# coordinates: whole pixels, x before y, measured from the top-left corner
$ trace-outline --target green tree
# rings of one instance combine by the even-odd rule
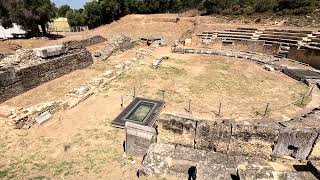
[[[66,17],[66,13],[71,10],[72,10],[70,6],[68,5],[63,5],[59,7],[57,13],[59,18],[60,17]]]
[[[5,1],[1,0],[1,24],[7,27],[12,26],[12,23],[16,23],[21,26],[26,30],[30,30],[34,34],[39,34],[40,32],[38,26],[40,26],[44,35],[48,34],[46,30],[46,25],[51,19],[55,17],[55,5],[49,0],[11,0]]]
[[[87,25],[91,28],[93,28],[102,25],[102,16],[101,7],[98,1],[90,1],[92,2],[87,2],[84,6],[84,14],[86,18],[87,22]]]

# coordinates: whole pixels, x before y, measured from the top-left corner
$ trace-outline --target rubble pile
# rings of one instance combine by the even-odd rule
[[[133,48],[135,44],[130,37],[123,35],[119,35],[107,40],[106,45],[106,47],[101,51],[97,52],[94,54],[96,58],[100,60],[109,58],[109,57],[118,52],[127,50]]]

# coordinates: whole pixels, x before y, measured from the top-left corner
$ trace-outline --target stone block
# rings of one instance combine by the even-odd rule
[[[232,180],[231,175],[225,166],[221,164],[217,164],[207,161],[200,161],[196,166],[196,176],[197,180]]]
[[[126,137],[125,144],[125,148],[126,154],[130,155],[139,156],[144,156],[148,149],[151,144],[156,142],[157,136],[156,130],[153,127],[145,126],[127,121],[125,125]]]
[[[268,65],[264,65],[264,69],[268,71],[274,71],[275,70],[272,66]]]
[[[314,143],[317,139],[318,133],[312,130],[304,129],[293,129],[287,128],[285,129],[281,129],[280,132],[278,140],[272,153],[273,158],[274,157],[280,157],[289,156],[294,157],[294,158],[303,160],[307,159],[308,155],[309,155]]]
[[[37,56],[43,58],[47,58],[49,57],[56,56],[66,53],[66,49],[65,46],[61,45],[53,45],[55,46],[50,46],[46,47],[38,48],[33,49],[33,50],[36,55]]]
[[[305,171],[300,171],[296,172],[273,172],[273,179],[282,180],[317,180],[317,179],[311,172]]]
[[[37,123],[41,125],[42,124],[46,122],[52,118],[52,116],[50,112],[47,111],[43,113],[35,119]]]
[[[158,137],[159,141],[167,143],[174,143],[186,146],[193,147],[194,145],[196,123],[196,121],[191,119],[181,117],[166,114],[162,115],[158,118],[158,122],[157,124],[159,125],[158,132],[159,130],[159,135]]]
[[[267,159],[270,158],[272,152],[272,148],[278,136],[279,132],[278,127],[272,124],[268,125],[267,124],[261,125],[256,125],[237,123],[232,123],[232,136],[228,150],[227,154],[234,155],[238,155],[255,156],[265,158]]]
[[[89,91],[89,87],[87,86],[81,86],[77,91],[77,95],[83,96],[81,95],[83,95]]]
[[[232,125],[223,123],[208,121],[199,121],[198,124],[196,131],[195,147],[198,149],[206,149],[216,151],[216,152],[227,153],[228,148],[231,140],[231,126]]]
[[[17,80],[15,70],[14,72],[14,68],[10,67],[12,68],[7,68],[4,70],[0,70],[0,88],[1,86],[3,87],[8,86],[12,84]]]

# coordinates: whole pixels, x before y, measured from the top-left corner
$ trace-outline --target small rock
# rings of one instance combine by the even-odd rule
[[[264,68],[265,70],[270,71],[274,71],[275,69],[271,66],[269,65],[265,65]]]
[[[100,76],[104,78],[108,78],[112,76],[114,72],[115,71],[109,70],[106,71]]]
[[[89,91],[89,87],[87,86],[82,86],[78,89],[77,94],[79,95],[83,95],[87,92]]]
[[[94,79],[91,81],[89,83],[94,86],[97,87],[103,83],[104,81],[104,79],[102,79],[96,78],[98,79]]]
[[[102,54],[101,51],[98,51],[94,53],[94,57],[101,57]]]
[[[52,114],[51,116],[50,112],[47,111],[43,113],[38,117],[36,118],[36,122],[40,124],[40,125],[44,123],[52,118]]]
[[[133,63],[131,61],[127,60],[123,63],[126,65],[131,65]]]
[[[122,69],[123,70],[125,66],[123,65],[125,64],[119,64],[114,66],[116,67],[114,68],[118,69]]]

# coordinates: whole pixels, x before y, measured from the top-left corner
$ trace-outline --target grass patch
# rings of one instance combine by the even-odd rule
[[[307,106],[311,101],[312,100],[312,96],[308,95],[303,94],[305,93],[300,93],[300,98],[299,96],[298,100],[293,104],[301,108],[303,108]]]
[[[70,174],[70,171],[73,167],[73,163],[75,162],[71,161],[63,161],[56,166],[55,175],[66,175]]]
[[[0,170],[0,178],[3,178],[8,176],[9,172],[6,170]]]

